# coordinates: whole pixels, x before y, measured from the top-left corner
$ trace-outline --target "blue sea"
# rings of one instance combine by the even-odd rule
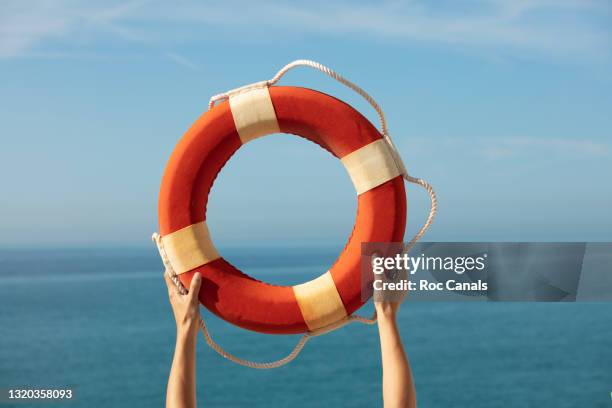
[[[70,407],[163,407],[166,383],[172,357],[175,331],[159,260],[154,248],[144,249],[0,250],[0,388],[74,388],[73,402],[21,404],[17,407],[65,406]],[[401,332],[414,372],[419,407],[612,407],[612,303],[516,303],[464,302],[460,303],[408,302],[402,306],[399,318]],[[263,371],[240,367],[215,354],[200,337],[197,356],[197,385],[199,406],[216,407],[343,407],[381,407],[381,367],[376,327],[353,324],[327,335],[312,339],[295,361],[279,369]],[[231,262],[256,277],[277,284],[295,284],[319,275],[331,265],[338,251],[323,248],[297,249],[280,247],[276,249],[228,248],[222,252]],[[204,312],[214,338],[228,350],[240,356],[259,361],[278,359],[290,351],[298,338],[294,336],[272,336],[243,331]],[[368,316],[373,309],[369,304],[360,312]]]

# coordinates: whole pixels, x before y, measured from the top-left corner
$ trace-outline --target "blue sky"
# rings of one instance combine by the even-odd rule
[[[439,214],[427,240],[612,240],[612,6],[607,1],[549,0],[498,1],[475,0],[464,2],[370,2],[366,1],[256,2],[243,1],[166,3],[153,1],[114,2],[10,1],[0,2],[0,171],[3,190],[0,196],[0,246],[83,245],[148,245],[149,234],[157,229],[156,200],[163,167],[178,138],[205,109],[210,95],[247,83],[269,78],[284,64],[298,58],[314,59],[330,66],[368,90],[385,109],[393,137],[411,173],[431,181],[440,199]],[[319,148],[295,137],[276,135],[247,144],[223,170],[212,192],[208,220],[214,238],[220,245],[294,243],[342,243],[349,234],[355,215],[355,195],[342,166]],[[375,114],[353,94],[318,73],[302,70],[289,73],[281,83],[318,88],[352,103],[373,120]],[[416,230],[427,214],[427,194],[409,186],[409,233]]]

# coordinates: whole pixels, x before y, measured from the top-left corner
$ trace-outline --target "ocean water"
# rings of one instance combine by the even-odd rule
[[[0,250],[0,389],[70,387],[76,391],[73,402],[21,404],[17,407],[65,406],[70,407],[151,407],[163,405],[175,334],[160,262],[154,249],[90,250]],[[419,407],[612,407],[612,303],[499,303],[471,302],[459,303],[409,302],[403,305],[399,318],[402,337],[414,371]],[[354,324],[310,341],[295,362],[276,370],[262,371],[240,367],[216,355],[200,337],[197,355],[197,385],[199,406],[223,407],[318,406],[381,407],[381,367],[376,327]],[[227,249],[223,252],[230,261],[260,279],[279,284],[294,284],[314,277],[326,270],[338,252],[325,249],[300,250],[281,248],[274,250]],[[291,350],[298,337],[262,335],[241,330],[205,313],[215,339],[232,353],[259,361],[280,358]],[[365,307],[361,314],[371,314],[371,305]]]

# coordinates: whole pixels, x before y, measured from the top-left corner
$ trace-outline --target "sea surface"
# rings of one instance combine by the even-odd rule
[[[70,407],[164,407],[165,387],[172,357],[175,331],[160,262],[154,249],[0,250],[0,388],[74,388],[74,401],[58,403],[19,403],[17,407],[65,406]],[[519,303],[463,302],[459,303],[409,302],[403,305],[399,317],[400,330],[414,371],[419,407],[612,407],[612,303]],[[279,369],[263,371],[240,367],[215,354],[200,337],[197,355],[197,383],[199,407],[381,407],[381,370],[377,328],[354,323],[328,335],[312,339],[295,361]],[[279,247],[275,249],[231,248],[222,251],[231,262],[257,278],[279,284],[296,284],[328,270],[338,251],[322,248],[300,249]],[[240,330],[204,312],[214,338],[228,350],[240,356],[259,361],[278,359],[290,351],[299,337],[263,335]],[[368,316],[373,309],[369,304],[360,313]]]

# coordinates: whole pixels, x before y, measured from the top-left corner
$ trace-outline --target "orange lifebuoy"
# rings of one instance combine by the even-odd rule
[[[346,103],[318,91],[298,87],[262,86],[237,92],[202,115],[185,134],[174,150],[165,169],[160,191],[158,211],[161,237],[169,259],[184,286],[188,287],[194,273],[199,271],[203,279],[199,297],[202,304],[224,320],[247,329],[265,333],[284,334],[305,332],[324,328],[344,319],[363,305],[361,274],[361,242],[402,242],[406,221],[406,195],[401,171],[388,160],[391,154],[381,134],[366,118]],[[358,192],[358,208],[354,229],[344,249],[329,271],[312,281],[296,286],[278,286],[259,281],[243,273],[218,254],[206,229],[206,209],[209,192],[218,173],[240,146],[253,138],[276,132],[294,134],[305,138],[321,146],[343,162],[349,171]]]

